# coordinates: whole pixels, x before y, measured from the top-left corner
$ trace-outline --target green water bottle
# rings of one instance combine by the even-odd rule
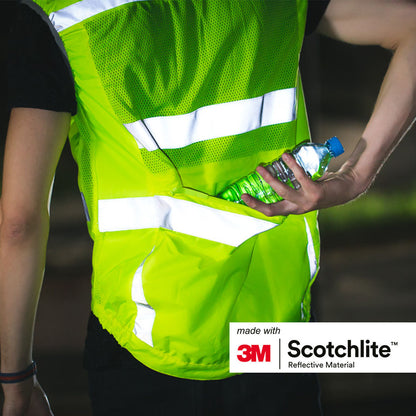
[[[333,136],[323,144],[319,144],[308,142],[302,143],[294,148],[290,153],[304,170],[312,180],[316,180],[324,175],[331,159],[340,155],[344,152],[343,146],[337,137]],[[283,199],[272,188],[257,172],[252,172],[226,188],[216,196],[229,201],[244,204],[244,202],[241,198],[241,194],[248,194],[266,203],[274,203]],[[293,173],[286,165],[281,158],[280,158],[264,166],[273,176],[282,182],[296,189],[300,187]]]

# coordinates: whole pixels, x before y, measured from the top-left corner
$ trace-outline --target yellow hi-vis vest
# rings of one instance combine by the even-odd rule
[[[318,268],[319,240],[315,213],[286,217],[268,217],[250,208],[214,197],[225,187],[254,170],[259,163],[275,160],[285,150],[310,137],[298,69],[298,60],[303,38],[307,2],[303,0],[272,1],[268,0],[55,0],[36,0],[49,16],[63,42],[75,79],[78,108],[70,133],[72,151],[79,168],[79,186],[85,202],[89,232],[94,241],[92,289],[92,310],[106,329],[143,364],[162,373],[190,379],[218,379],[230,376],[228,360],[229,322],[305,321],[309,319],[310,289]]]

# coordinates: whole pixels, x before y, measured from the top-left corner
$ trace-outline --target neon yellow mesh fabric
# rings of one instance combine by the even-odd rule
[[[231,1],[211,2],[192,1],[174,3],[158,0],[149,2],[138,2],[125,5],[122,9],[115,9],[102,13],[85,23],[96,68],[113,110],[123,124],[150,117],[185,114],[207,105],[256,97],[277,89],[291,88],[296,84],[298,52],[292,45],[302,42],[297,37],[299,32],[297,27],[293,28],[293,22],[297,23],[296,10],[290,2]],[[266,127],[250,133],[213,139],[177,149],[163,150],[169,159],[179,171],[185,187],[194,188],[210,194],[220,191],[218,183],[223,184],[224,179],[214,175],[222,169],[213,167],[208,175],[202,167],[208,164],[241,159],[260,152],[291,148],[296,144],[296,122]],[[142,156],[149,169],[156,173],[169,168],[162,162],[158,151],[149,153],[143,148]],[[247,173],[237,169],[233,177],[225,178],[230,182]],[[250,169],[254,169],[256,164],[270,160],[254,160]],[[190,171],[193,165],[196,169],[193,175]],[[107,34],[111,27],[111,37]]]

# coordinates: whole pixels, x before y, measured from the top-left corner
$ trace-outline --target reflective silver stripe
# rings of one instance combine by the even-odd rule
[[[147,197],[98,200],[98,226],[100,232],[109,232],[153,228],[162,228],[236,247],[254,235],[271,229],[277,225],[271,222],[212,208],[195,203],[166,196]]]
[[[310,279],[313,279],[317,271],[317,262],[316,253],[314,248],[314,244],[312,236],[309,225],[306,218],[304,218],[306,231],[307,235],[308,244],[307,245],[307,250],[309,262],[310,270]]]
[[[309,225],[306,218],[304,217],[305,226],[307,237],[307,251],[309,263],[310,273],[310,279],[311,281],[314,277],[317,271],[318,264],[312,236]],[[300,306],[301,310],[301,320],[305,320],[306,316],[305,313],[305,309],[303,301],[302,301]]]
[[[102,12],[119,6],[124,4],[142,0],[82,0],[55,12],[51,13],[49,17],[55,28],[58,32],[66,29],[84,20]]]
[[[133,331],[136,336],[144,342],[153,347],[152,330],[155,319],[155,311],[148,303],[144,294],[142,278],[143,269],[145,262],[153,251],[153,250],[149,253],[138,268],[133,278],[131,296],[137,307],[137,314]]]
[[[124,125],[135,138],[139,147],[149,150],[182,148],[194,143],[220,137],[245,133],[265,126],[293,121],[296,117],[296,87],[268,92],[263,96],[247,99],[211,105],[200,108],[190,113],[179,115],[154,117],[136,121]]]

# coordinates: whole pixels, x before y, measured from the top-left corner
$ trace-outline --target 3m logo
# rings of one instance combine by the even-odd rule
[[[242,362],[265,362],[263,361],[270,362],[271,360],[271,345],[263,345],[261,349],[259,345],[251,345],[243,344],[238,347],[238,351],[242,353],[237,355],[237,359]]]

